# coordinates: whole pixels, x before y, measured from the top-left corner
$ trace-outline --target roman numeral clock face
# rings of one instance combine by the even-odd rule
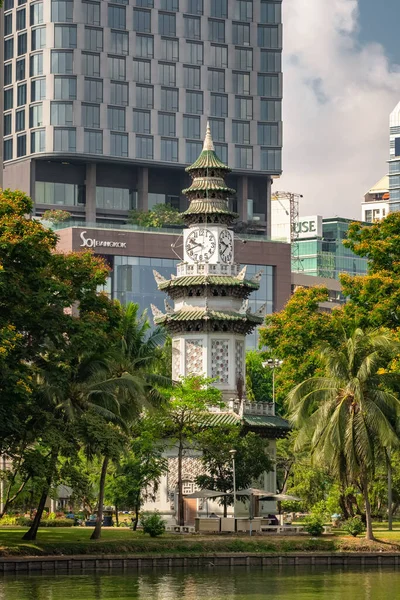
[[[225,263],[231,263],[233,259],[233,237],[232,232],[228,230],[221,231],[219,238],[219,252],[221,260]]]
[[[186,240],[186,252],[189,258],[196,262],[208,262],[213,255],[216,249],[216,239],[213,233],[209,230],[204,228],[194,229],[188,236]]]

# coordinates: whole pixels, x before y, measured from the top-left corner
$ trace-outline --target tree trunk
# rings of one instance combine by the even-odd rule
[[[117,527],[119,527],[119,510],[117,504],[115,507],[116,524]]]
[[[24,535],[22,539],[25,540],[36,540],[37,533],[39,526],[43,513],[45,506],[46,500],[50,489],[53,476],[57,461],[58,455],[58,450],[53,450],[51,456],[48,474],[46,480],[45,486],[44,486],[37,510],[37,511],[32,524],[30,528]]]
[[[366,526],[366,540],[370,541],[374,541],[374,537],[372,527],[372,521],[371,508],[368,490],[368,483],[367,476],[364,474],[361,481],[362,488],[365,506]]]
[[[101,471],[100,482],[99,497],[97,514],[96,523],[95,527],[90,539],[95,540],[100,539],[101,535],[101,531],[103,518],[103,509],[105,488],[105,484],[108,465],[109,461],[109,457],[105,456],[103,462]]]
[[[133,531],[136,531],[137,529],[139,519],[139,515],[140,505],[138,504],[136,504],[135,509],[135,518],[134,518],[132,527]]]
[[[224,497],[223,502],[223,515],[225,519],[227,516],[227,501],[226,497]]]
[[[184,506],[183,489],[182,472],[183,452],[183,448],[182,443],[180,440],[178,450],[178,525],[183,526],[184,524]]]
[[[12,487],[12,483],[10,483],[10,484],[7,491],[6,499],[3,506],[3,509],[0,515],[0,519],[2,519],[5,514],[6,514],[7,510],[23,491],[30,478],[30,475],[29,477],[25,479],[16,492],[12,497],[10,497],[11,487]]]
[[[387,449],[386,454],[387,461],[388,483],[388,530],[391,531],[393,530],[393,510],[392,477],[391,452],[390,449]]]

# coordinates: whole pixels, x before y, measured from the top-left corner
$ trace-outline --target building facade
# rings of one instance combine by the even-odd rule
[[[65,208],[77,222],[117,224],[125,222],[130,209],[137,207],[146,210],[159,203],[168,203],[183,211],[188,206],[181,191],[189,181],[182,167],[193,162],[201,150],[200,134],[209,118],[217,156],[234,167],[227,184],[238,192],[229,200],[242,221],[255,222],[259,231],[269,233],[271,180],[281,173],[282,126],[281,119],[282,82],[281,63],[282,37],[281,0],[116,0],[110,3],[91,0],[35,0],[23,3],[16,0],[5,0],[3,9],[4,93],[2,98],[4,117],[4,187],[20,188],[34,198],[36,215],[41,215],[47,208]]]
[[[389,212],[400,211],[400,101],[390,115],[390,147],[389,170],[389,191],[390,195],[389,206]]]
[[[363,203],[362,204],[362,221],[369,223],[380,221],[390,212],[389,176],[387,174],[378,182],[365,194]]]

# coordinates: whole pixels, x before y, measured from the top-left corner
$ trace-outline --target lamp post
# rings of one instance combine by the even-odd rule
[[[234,520],[236,517],[236,512],[235,514],[236,506],[236,484],[235,463],[235,457],[237,452],[235,449],[231,449],[229,452],[231,456],[232,460],[233,474],[233,512]]]
[[[262,363],[262,364],[264,368],[268,367],[268,368],[272,369],[272,381],[273,389],[272,398],[274,405],[275,403],[275,369],[280,367],[283,363],[283,360],[275,359],[268,359],[268,360]]]

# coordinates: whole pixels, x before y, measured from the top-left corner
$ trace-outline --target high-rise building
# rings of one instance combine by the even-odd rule
[[[389,170],[389,192],[390,196],[389,203],[389,212],[394,212],[400,210],[400,101],[390,115],[390,147]]]
[[[20,188],[34,199],[37,216],[50,208],[65,208],[77,222],[118,224],[125,222],[130,208],[150,209],[154,204],[168,203],[183,211],[188,204],[181,191],[189,182],[182,167],[193,162],[201,151],[201,134],[209,118],[217,155],[233,167],[227,184],[238,191],[230,202],[242,221],[253,221],[261,232],[269,231],[271,182],[281,171],[282,126],[281,119],[282,80],[281,65],[282,34],[281,0],[119,0],[112,2],[91,0],[5,0],[3,9],[4,107],[4,187]]]
[[[364,201],[362,204],[362,221],[370,223],[382,220],[390,211],[390,206],[389,201],[390,197],[389,188],[389,177],[387,174],[371,188],[367,192],[364,197]]]

